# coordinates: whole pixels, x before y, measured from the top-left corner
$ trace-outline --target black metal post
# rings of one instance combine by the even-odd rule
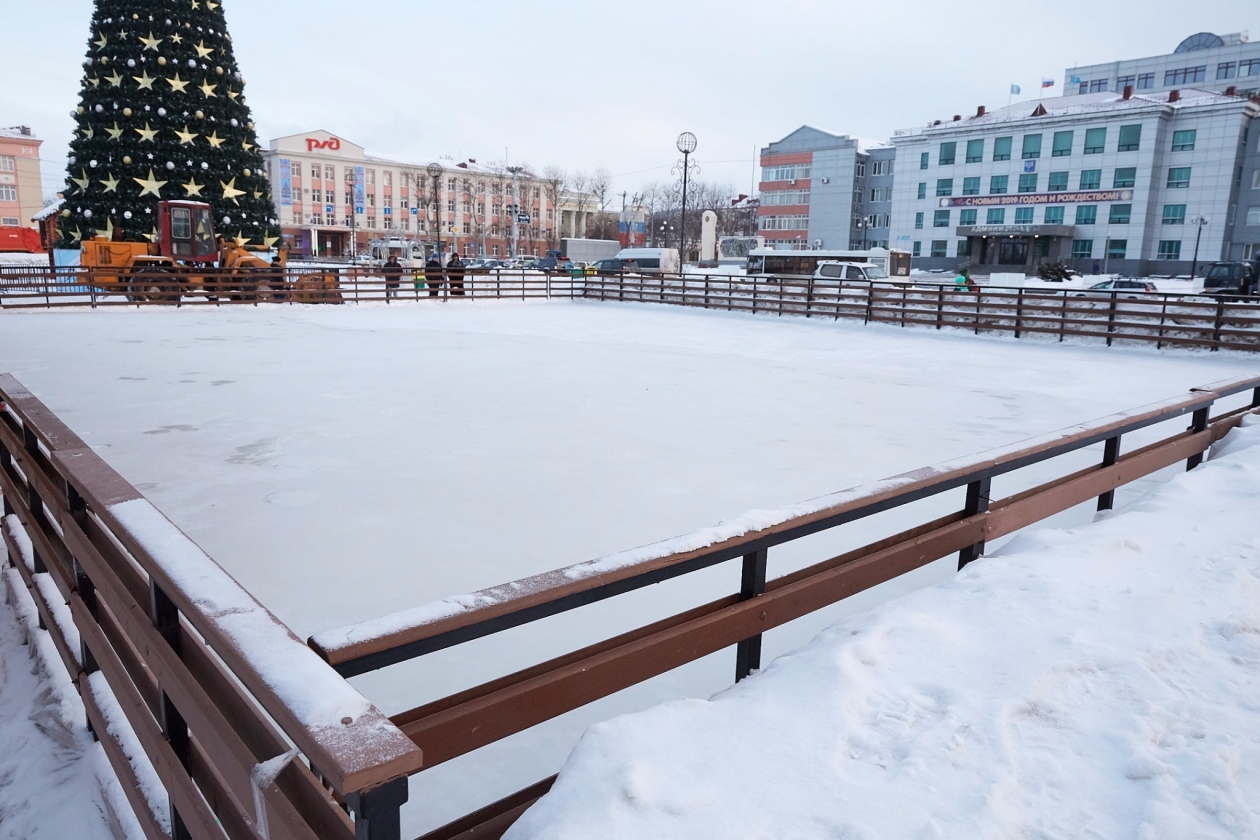
[[[764,594],[766,584],[768,549],[762,549],[745,556],[743,560],[740,600],[747,601]],[[760,668],[761,660],[762,636],[758,634],[737,644],[736,682],[742,681],[754,671]]]
[[[991,499],[991,477],[986,477],[968,484],[964,515],[969,518],[988,511]],[[960,550],[958,568],[960,572],[967,565],[983,556],[986,541],[982,540],[972,545]]]
[[[1257,387],[1253,393],[1253,397],[1252,408],[1260,408],[1260,387]]]
[[[186,770],[190,769],[190,736],[186,722],[164,690],[160,690],[159,703],[159,716],[163,733],[179,760]],[[155,582],[150,581],[150,620],[178,656],[181,649],[179,634],[180,620],[177,606]],[[173,840],[191,840],[192,836],[172,801],[170,808]]]
[[[374,788],[345,795],[346,804],[355,815],[355,840],[401,840],[400,808],[409,799],[408,777],[399,777]]]
[[[42,499],[33,485],[28,478],[27,499],[28,508],[34,525],[44,529],[48,529],[48,522],[44,510]],[[24,448],[34,462],[39,456],[38,440],[31,427],[24,427]],[[46,565],[37,547],[32,544],[32,552],[34,563],[34,574],[47,573]],[[46,629],[41,613],[39,620],[39,629]]]
[[[1189,431],[1196,433],[1200,433],[1204,431],[1208,428],[1211,407],[1209,406],[1195,411],[1192,416],[1192,423]],[[1198,453],[1190,457],[1187,462],[1187,471],[1191,471],[1201,465],[1204,459],[1203,453]]]
[[[1118,462],[1120,453],[1121,435],[1106,440],[1102,464],[1103,468],[1112,466]],[[1114,509],[1115,490],[1111,490],[1101,495],[1098,499],[1097,511],[1102,511]]]
[[[680,270],[686,259],[685,241],[686,239],[686,219],[689,165],[689,156],[690,152],[684,151],[683,179],[679,237],[680,253]]]
[[[1201,234],[1203,227],[1203,220],[1200,216],[1196,221],[1196,238],[1194,254],[1192,265],[1191,281],[1197,273],[1197,264],[1201,238]]]

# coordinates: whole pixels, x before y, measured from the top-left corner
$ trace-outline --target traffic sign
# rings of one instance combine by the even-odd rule
[[[418,208],[414,207],[413,206],[410,210],[411,215],[418,215]]]
[[[334,205],[328,204],[330,205],[326,205],[326,213],[332,216],[335,212],[335,208]]]
[[[356,205],[354,211],[356,215],[360,215],[364,214],[365,210],[364,206],[360,205]]]
[[[531,221],[531,217],[527,214],[517,214],[517,220],[518,224],[524,224],[528,225]]]
[[[392,208],[387,206],[383,208],[383,215],[387,216],[392,215]]]

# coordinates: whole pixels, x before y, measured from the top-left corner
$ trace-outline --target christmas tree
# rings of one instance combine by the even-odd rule
[[[190,200],[210,203],[221,236],[245,244],[273,246],[279,235],[268,182],[221,4],[212,0],[96,0],[80,103],[74,114],[77,126],[70,153],[59,247],[74,248],[93,235],[132,241],[155,240],[158,200]]]

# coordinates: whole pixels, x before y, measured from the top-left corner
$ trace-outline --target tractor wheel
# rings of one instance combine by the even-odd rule
[[[166,270],[157,268],[139,270],[131,285],[133,299],[137,299],[154,303],[179,303],[181,295],[181,285],[174,274]]]

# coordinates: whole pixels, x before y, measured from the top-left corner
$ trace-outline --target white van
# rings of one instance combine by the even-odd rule
[[[813,275],[815,279],[823,279],[841,281],[867,282],[888,279],[888,274],[882,266],[875,263],[864,263],[841,261],[823,261],[818,264],[818,268]]]
[[[681,267],[678,249],[648,248],[627,248],[622,250],[616,255],[616,259],[632,261],[642,273],[678,273]]]

